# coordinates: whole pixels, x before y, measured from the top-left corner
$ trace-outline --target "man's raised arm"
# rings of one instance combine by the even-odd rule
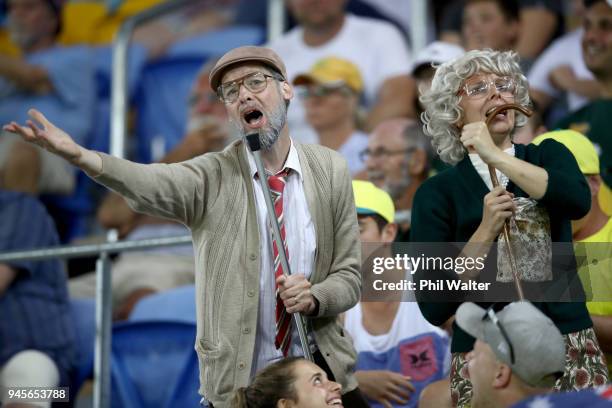
[[[189,226],[203,216],[206,202],[208,183],[202,160],[171,164],[138,164],[87,149],[79,145],[65,132],[46,119],[44,115],[32,108],[28,113],[32,119],[27,121],[26,126],[22,126],[14,122],[4,126],[3,130],[18,134],[25,140],[58,155],[84,171],[97,182],[115,191],[125,198],[132,209],[138,212],[179,222]]]

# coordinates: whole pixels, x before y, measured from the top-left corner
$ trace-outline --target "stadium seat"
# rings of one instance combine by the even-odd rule
[[[192,407],[199,406],[200,397],[198,393],[199,381],[197,356],[194,347],[196,332],[196,324],[177,322],[128,322],[116,324],[113,329],[111,364],[111,375],[112,383],[111,407],[135,408]]]
[[[77,176],[75,190],[70,196],[50,194],[41,196],[42,200],[56,221],[62,242],[68,243],[73,239],[87,234],[90,230],[89,225],[93,217],[99,201],[104,193],[103,189],[80,171]],[[112,47],[96,47],[91,50],[94,61],[97,91],[97,98],[93,122],[92,131],[86,143],[87,148],[108,153],[110,148],[110,102],[112,63]],[[146,51],[141,45],[131,45],[128,54],[128,97],[132,99],[142,67],[146,58]]]
[[[74,397],[85,380],[91,376],[93,371],[94,357],[95,333],[95,299],[70,299],[70,305],[72,317],[75,327],[75,346],[77,358],[76,366],[73,377],[71,391]]]
[[[154,294],[143,298],[136,304],[129,318],[130,321],[162,320],[191,323],[196,323],[195,285],[187,285]]]
[[[148,64],[144,67],[136,98],[137,112],[137,161],[146,163],[158,160],[178,143],[184,135],[188,109],[188,100],[191,88],[198,72],[206,60],[212,57],[219,56],[231,49],[239,46],[259,44],[264,40],[264,34],[261,29],[248,26],[244,27],[234,26],[192,37],[178,42],[168,49],[164,57]]]

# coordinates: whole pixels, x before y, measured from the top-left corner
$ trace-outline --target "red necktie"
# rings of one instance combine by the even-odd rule
[[[286,240],[283,212],[283,193],[289,169],[286,169],[274,175],[268,177],[268,182],[273,198],[275,213],[278,223],[281,237],[287,256],[287,261],[289,261],[289,255]],[[275,345],[277,349],[281,349],[285,357],[287,356],[291,341],[291,316],[287,313],[282,300],[279,295],[278,286],[276,286],[276,330]],[[273,238],[273,252],[275,279],[284,274],[283,271],[278,249],[275,241]]]

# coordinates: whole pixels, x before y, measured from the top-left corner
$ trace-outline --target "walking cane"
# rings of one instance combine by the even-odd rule
[[[510,237],[510,230],[509,219],[507,219],[504,224],[503,229],[503,234],[507,244],[509,258],[512,272],[517,293],[521,301],[525,300],[516,263],[516,259],[512,247]],[[488,115],[486,121],[487,128],[498,113],[512,109],[517,110],[529,117],[534,113],[532,111],[518,104],[511,103],[499,106],[491,111]],[[490,164],[488,168],[493,187],[499,186],[499,181],[498,181],[495,168]]]
[[[259,177],[260,184],[262,188],[267,210],[272,227],[273,238],[277,246],[283,272],[285,276],[291,275],[291,271],[289,265],[284,245],[281,238],[280,229],[274,208],[271,192],[268,184],[267,179],[260,152],[261,146],[258,133],[253,133],[246,136],[248,146],[252,153],[253,153]],[[299,313],[293,313],[293,321],[297,328],[299,338],[304,354],[304,358],[314,363],[313,357],[310,350],[306,333],[306,322],[304,317]]]

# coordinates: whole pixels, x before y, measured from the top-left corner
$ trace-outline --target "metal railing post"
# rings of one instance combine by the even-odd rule
[[[96,338],[94,360],[94,407],[99,408],[103,408],[110,407],[110,395],[111,389],[110,378],[110,364],[112,328],[112,298],[110,261],[107,252],[102,252],[96,263]]]
[[[272,41],[276,39],[282,35],[284,30],[285,16],[285,5],[283,0],[268,0],[267,17],[268,22],[267,29],[267,40]]]

